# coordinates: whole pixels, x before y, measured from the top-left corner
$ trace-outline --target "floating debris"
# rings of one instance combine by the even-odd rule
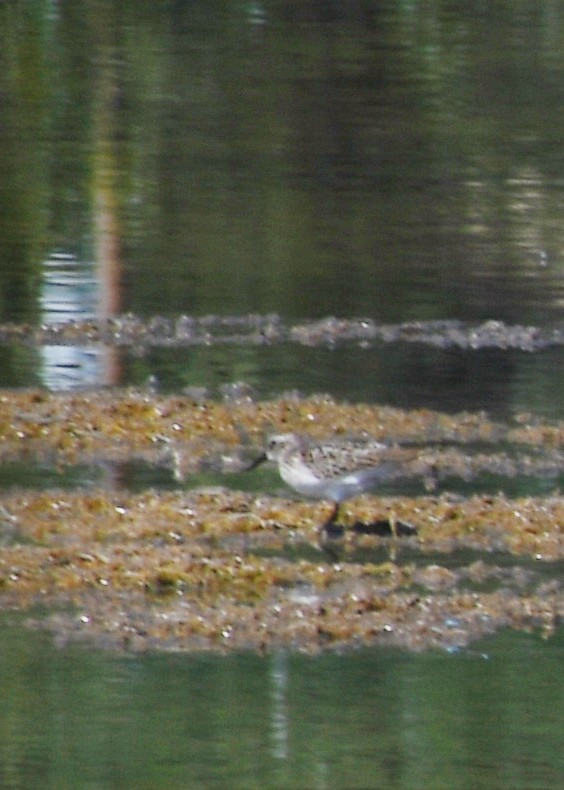
[[[477,324],[458,321],[419,321],[394,324],[379,324],[371,319],[330,317],[293,325],[287,324],[278,314],[234,316],[211,315],[200,317],[184,315],[174,318],[155,316],[145,319],[131,313],[104,320],[70,320],[59,323],[46,323],[40,326],[13,324],[0,324],[0,342],[7,343],[21,342],[40,346],[51,345],[101,344],[112,347],[131,347],[137,350],[156,347],[178,348],[196,346],[238,345],[243,346],[259,346],[292,343],[305,346],[330,348],[345,344],[355,344],[364,348],[387,343],[417,343],[443,349],[455,348],[473,350],[488,348],[537,352],[551,347],[564,345],[564,326],[544,327],[509,325],[502,321],[490,320]]]

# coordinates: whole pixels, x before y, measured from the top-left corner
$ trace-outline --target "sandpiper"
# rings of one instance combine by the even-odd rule
[[[340,504],[345,500],[373,489],[383,482],[400,478],[402,474],[401,450],[371,439],[328,440],[317,443],[294,432],[269,436],[265,451],[250,465],[251,470],[264,461],[277,462],[281,478],[294,490],[303,495],[333,501],[333,510],[323,526],[327,527],[337,520]]]

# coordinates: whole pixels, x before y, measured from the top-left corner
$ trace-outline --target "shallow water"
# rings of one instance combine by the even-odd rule
[[[105,787],[109,786],[218,788],[223,787],[346,788],[497,788],[561,788],[564,765],[562,755],[562,685],[558,679],[564,648],[561,637],[545,644],[533,636],[507,634],[482,643],[470,651],[409,656],[392,650],[364,651],[312,658],[280,652],[264,658],[254,655],[209,656],[149,655],[116,658],[100,651],[54,647],[44,635],[22,631],[4,620],[0,651],[4,726],[0,735],[0,781],[4,787]]]
[[[341,2],[166,3],[96,0],[77,3],[13,0],[0,4],[0,325],[49,325],[71,318],[105,320],[126,311],[149,317],[279,315],[288,325],[329,316],[366,317],[380,324],[449,319],[561,328],[564,291],[564,154],[561,143],[564,107],[564,11],[559,3]],[[544,788],[562,788],[562,633],[545,643],[533,636],[503,634],[465,653],[416,655],[369,651],[343,655],[121,656],[51,644],[46,636],[3,625],[0,652],[4,726],[0,738],[0,785],[7,787],[250,787]],[[454,412],[484,410],[503,420],[525,410],[540,419],[562,420],[563,346],[463,348],[400,341],[309,346],[287,341],[269,345],[109,346],[97,342],[47,343],[28,338],[0,344],[0,387],[73,390],[134,384],[174,392],[201,386],[214,398],[232,381],[247,381],[261,398],[292,390],[330,393],[334,398]],[[2,467],[0,487],[88,487],[104,479],[104,468],[60,469],[31,463]],[[540,497],[561,483],[558,478],[472,481],[462,494],[480,486]],[[164,470],[133,464],[121,468],[121,483],[135,489],[176,485]],[[276,493],[279,479],[266,471],[234,484]],[[226,482],[209,475],[189,484]]]

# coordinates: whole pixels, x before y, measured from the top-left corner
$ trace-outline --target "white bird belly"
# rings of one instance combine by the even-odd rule
[[[294,463],[290,464],[281,464],[279,469],[281,477],[286,484],[302,495],[317,498],[333,498],[328,491],[328,485],[329,481],[316,475],[309,466],[304,463]]]

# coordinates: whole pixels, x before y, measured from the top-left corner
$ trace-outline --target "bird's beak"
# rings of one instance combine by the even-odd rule
[[[268,460],[266,453],[263,452],[243,470],[247,472],[253,470],[257,467],[264,462]]]

